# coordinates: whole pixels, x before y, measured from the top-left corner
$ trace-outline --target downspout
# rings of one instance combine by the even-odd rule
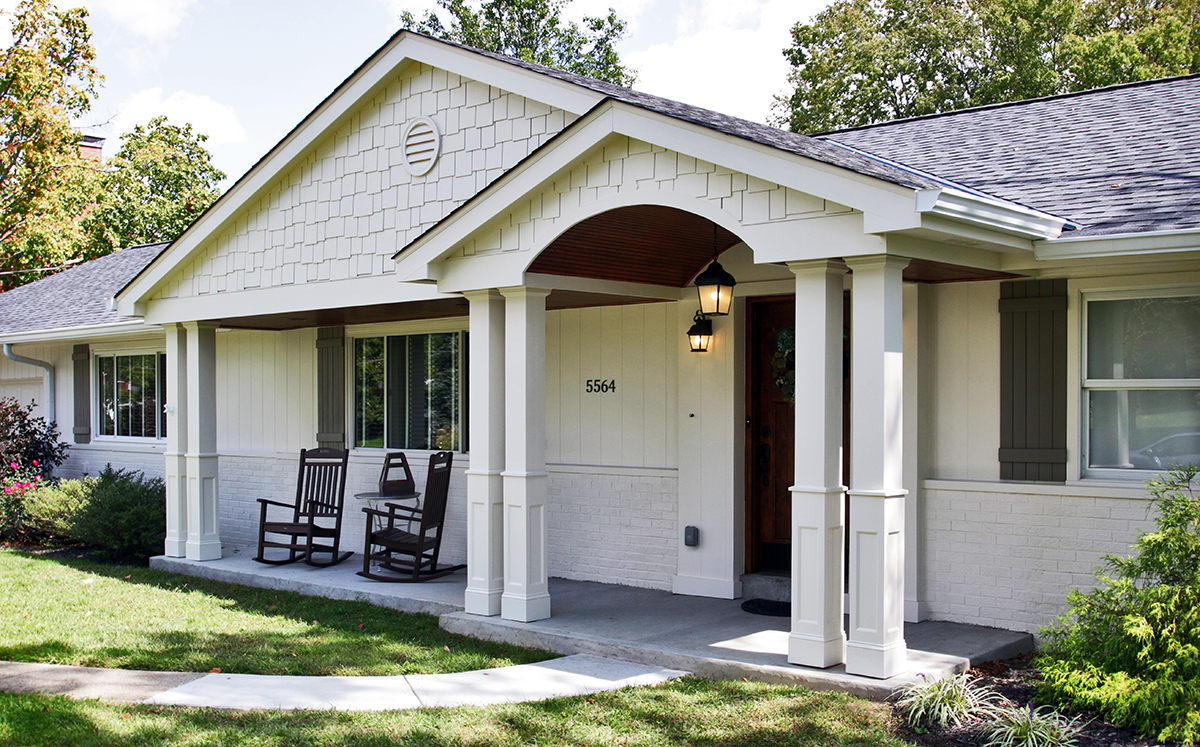
[[[55,369],[52,364],[22,356],[13,352],[11,343],[3,343],[4,354],[8,359],[42,368],[47,371],[46,382],[47,395],[46,406],[47,420],[52,423],[56,423]]]

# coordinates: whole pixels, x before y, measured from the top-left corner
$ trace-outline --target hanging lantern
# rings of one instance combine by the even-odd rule
[[[712,321],[708,319],[698,310],[694,316],[694,323],[687,333],[691,348],[691,352],[707,352],[710,343],[713,335]]]
[[[707,316],[723,316],[728,315],[732,298],[732,290],[736,283],[735,278],[723,268],[715,258],[712,263],[696,278],[695,282],[698,292],[700,307],[700,312]]]

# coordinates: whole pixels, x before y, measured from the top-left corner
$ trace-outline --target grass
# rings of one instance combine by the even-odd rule
[[[538,745],[681,745],[743,747],[758,745],[880,747],[901,747],[906,744],[895,737],[889,707],[838,693],[816,692],[792,687],[741,682],[716,682],[687,678],[655,687],[632,688],[589,696],[483,708],[427,709],[379,713],[250,711],[236,712],[201,709],[113,705],[54,696],[0,694],[0,744],[26,747],[112,745],[252,745],[256,747],[323,745],[418,745],[422,747]]]
[[[385,675],[454,672],[534,662],[554,658],[553,654],[451,634],[440,629],[435,616],[402,613],[364,603],[333,600],[186,577],[145,568],[36,557],[0,547],[0,660],[65,664],[125,669],[208,672],[215,668],[231,673],[307,675]]]

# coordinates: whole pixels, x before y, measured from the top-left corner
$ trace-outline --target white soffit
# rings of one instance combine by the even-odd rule
[[[1059,260],[1162,255],[1200,251],[1200,228],[1176,231],[1162,231],[1133,234],[1086,236],[1073,236],[1068,233],[1058,238],[1036,242],[1034,248],[1035,258],[1042,261]]]

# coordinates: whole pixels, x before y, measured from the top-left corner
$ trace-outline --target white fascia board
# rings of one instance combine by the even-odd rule
[[[1148,256],[1200,251],[1200,228],[1176,231],[1162,231],[1131,234],[1074,237],[1069,234],[1055,239],[1036,242],[1034,246],[1034,257],[1040,261],[1138,256]]]
[[[409,281],[445,280],[445,276],[429,265],[440,260],[537,187],[601,144],[604,138],[616,134],[657,145],[852,208],[878,213],[913,214],[913,190],[819,161],[678,120],[611,99],[570,126],[569,131],[551,141],[513,169],[498,178],[478,196],[394,255],[399,276]]]
[[[157,300],[150,306],[147,321],[159,324],[204,319],[229,319],[267,314],[286,314],[328,309],[452,298],[458,297],[440,293],[434,285],[398,283],[394,274],[367,277],[215,293],[191,297]]]
[[[948,219],[1031,240],[1057,238],[1062,232],[1066,220],[1049,214],[1004,201],[949,188],[916,190],[916,209],[919,214],[944,217]]]
[[[681,288],[659,285],[597,279],[573,276],[566,276],[535,273],[525,273],[525,285],[529,287],[582,292],[625,297],[635,297],[665,301],[681,301],[685,294],[695,294],[694,287]]]
[[[217,234],[281,174],[285,172],[323,136],[337,126],[343,118],[355,112],[407,63],[424,63],[534,99],[550,106],[580,115],[604,98],[602,94],[507,63],[417,36],[400,33],[390,45],[378,51],[350,78],[343,83],[194,223],[127,288],[118,297],[118,309],[123,315],[138,316],[145,301],[213,235]]]
[[[9,344],[60,341],[67,340],[161,332],[161,326],[146,323],[138,319],[123,322],[22,332],[0,335],[0,342]]]

